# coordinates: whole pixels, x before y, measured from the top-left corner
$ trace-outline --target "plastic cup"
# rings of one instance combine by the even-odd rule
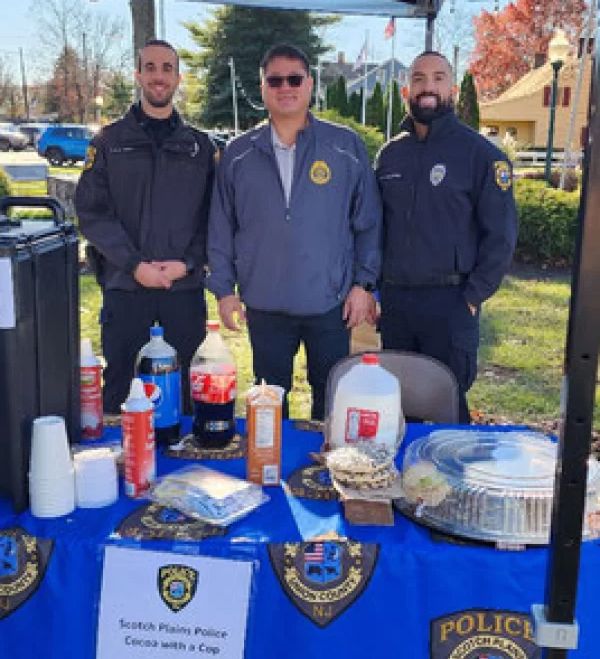
[[[106,506],[115,502],[118,497],[118,481],[115,457],[111,449],[91,449],[76,453],[74,457],[75,475],[75,490],[77,507],[86,508],[96,508]]]
[[[74,468],[71,466],[61,474],[51,478],[36,477],[30,473],[29,478],[29,487],[31,512],[35,517],[46,518],[59,517],[70,513],[75,509]]]
[[[37,479],[50,479],[63,477],[72,467],[71,457],[64,419],[58,416],[44,416],[36,418],[33,422],[31,442],[30,475]]]

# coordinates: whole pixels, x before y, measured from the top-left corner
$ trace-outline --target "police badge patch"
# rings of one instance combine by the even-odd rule
[[[169,564],[159,568],[158,573],[158,588],[160,596],[163,601],[171,611],[177,613],[190,603],[195,595],[197,586],[198,576],[198,572],[194,569],[185,565]]]
[[[445,177],[446,173],[446,165],[439,163],[433,166],[430,172],[430,181],[433,186],[438,186],[442,182]]]
[[[148,539],[199,540],[207,537],[220,536],[227,534],[226,527],[217,526],[196,519],[186,515],[177,510],[154,503],[150,503],[136,509],[122,521],[116,530],[116,534],[122,537],[138,539]]]
[[[291,474],[287,481],[289,487],[292,494],[297,497],[318,500],[337,500],[339,497],[337,492],[333,486],[328,467],[323,465],[315,464],[298,469]]]
[[[89,145],[86,150],[83,169],[86,171],[92,168],[94,164],[96,155],[96,149],[93,145]]]
[[[430,627],[430,659],[539,659],[542,651],[536,645],[533,638],[533,628],[530,616],[517,612],[502,610],[463,610],[432,621]]]
[[[501,190],[506,191],[511,188],[512,182],[512,177],[511,170],[509,164],[505,161],[494,161],[495,181],[497,185]]]
[[[312,165],[310,169],[310,177],[312,182],[318,185],[322,185],[326,184],[330,181],[331,177],[331,171],[327,163],[321,160],[316,160]]]
[[[374,571],[378,556],[379,544],[367,544],[346,540],[316,540],[308,542],[296,543],[268,544],[268,550],[272,566],[286,594],[300,611],[319,627],[325,627],[347,609],[364,591]]]
[[[43,579],[53,547],[53,541],[39,539],[26,533],[22,528],[0,529],[0,619],[6,617],[31,597],[38,587]]]

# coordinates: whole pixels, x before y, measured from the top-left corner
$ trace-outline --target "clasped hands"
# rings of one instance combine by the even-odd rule
[[[147,288],[160,288],[169,289],[173,282],[186,276],[187,270],[185,262],[177,260],[170,260],[166,261],[140,262],[133,272],[134,279],[141,285]]]

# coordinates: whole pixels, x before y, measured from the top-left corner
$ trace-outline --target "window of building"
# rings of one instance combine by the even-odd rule
[[[549,85],[545,85],[543,91],[543,105],[544,107],[548,107],[550,106],[551,96],[551,88]]]
[[[570,104],[571,96],[571,88],[567,86],[562,89],[562,106],[567,108]]]

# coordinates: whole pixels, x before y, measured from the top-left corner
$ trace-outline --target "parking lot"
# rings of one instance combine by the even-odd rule
[[[41,157],[32,149],[28,149],[23,151],[16,151],[0,152],[0,166],[6,164],[47,164],[46,159]]]

